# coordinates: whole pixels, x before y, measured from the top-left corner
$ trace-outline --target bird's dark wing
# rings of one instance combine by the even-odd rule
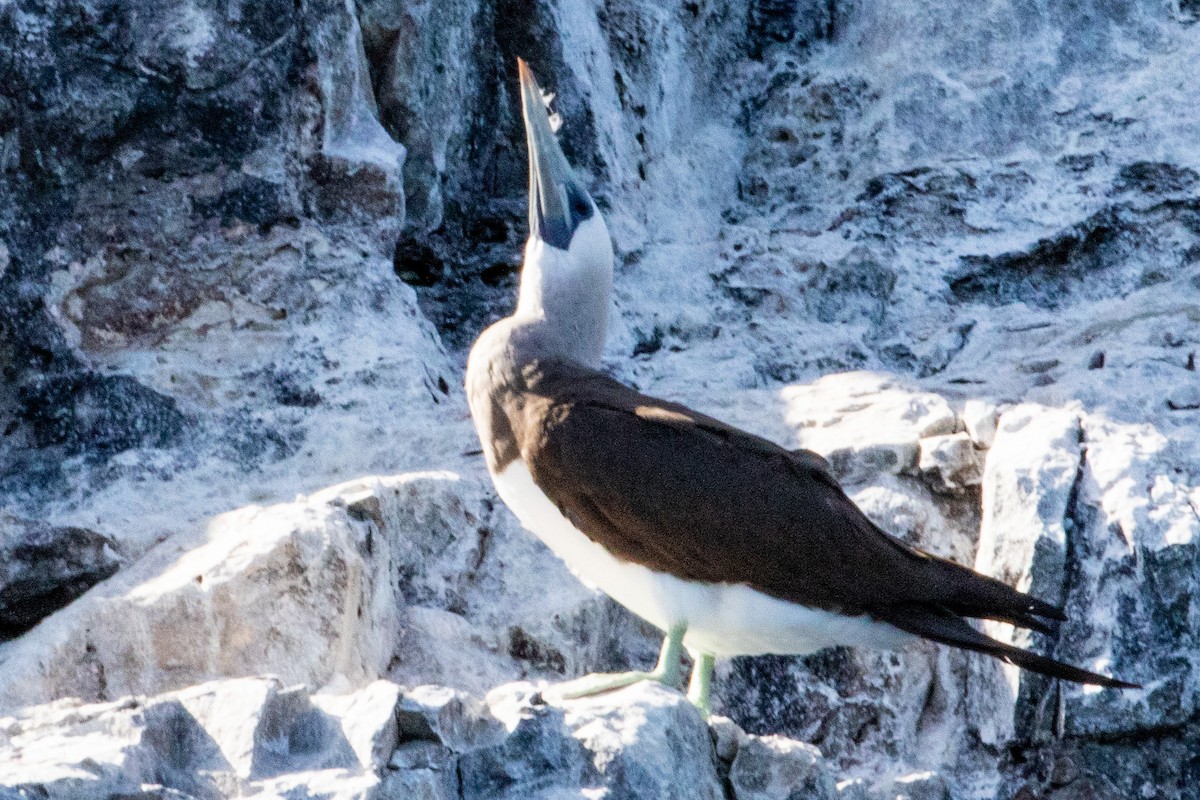
[[[537,485],[580,530],[618,557],[688,580],[743,584],[786,601],[851,615],[866,614],[927,638],[990,653],[1042,672],[1053,662],[988,639],[961,620],[959,615],[1001,620],[1041,630],[1064,617],[1057,608],[949,561],[914,549],[879,529],[847,497],[817,453],[788,450],[679,405],[645,396],[604,375],[569,363],[547,362],[527,370],[517,445]],[[1110,685],[1109,679],[1063,665],[1052,675]]]

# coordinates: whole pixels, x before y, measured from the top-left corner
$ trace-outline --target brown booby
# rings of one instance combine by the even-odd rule
[[[835,645],[894,647],[916,636],[991,655],[1023,668],[1070,681],[1123,689],[1135,686],[988,638],[964,618],[999,620],[1046,633],[1065,617],[1061,609],[968,568],[910,547],[873,524],[849,499],[818,454],[784,448],[675,403],[647,396],[598,371],[606,333],[613,274],[613,248],[601,213],[570,167],[552,132],[542,94],[525,62],[518,60],[522,107],[528,146],[530,227],[516,311],[485,330],[470,351],[466,380],[469,404],[497,492],[518,518],[578,574],[667,635],[654,671],[588,676],[550,689],[559,698],[578,697],[649,679],[676,684],[682,647],[696,659],[687,695],[706,713],[714,658],[735,655],[806,654]]]

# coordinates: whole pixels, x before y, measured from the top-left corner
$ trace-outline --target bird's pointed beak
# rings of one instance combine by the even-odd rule
[[[523,115],[527,139],[529,172],[529,211],[530,235],[562,249],[568,248],[576,224],[580,205],[574,195],[582,191],[576,184],[573,172],[558,143],[550,124],[548,113],[541,91],[531,71],[523,59],[518,59]],[[586,202],[587,215],[590,215],[591,202]]]

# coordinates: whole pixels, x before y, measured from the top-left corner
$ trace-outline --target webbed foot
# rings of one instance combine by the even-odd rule
[[[591,674],[549,687],[542,692],[543,698],[552,703],[586,697],[611,691],[643,681],[654,681],[677,688],[680,678],[679,660],[682,649],[682,641],[686,631],[686,625],[681,624],[672,627],[664,640],[658,663],[652,672],[638,671],[607,674]]]

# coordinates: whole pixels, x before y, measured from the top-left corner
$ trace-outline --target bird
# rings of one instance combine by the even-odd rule
[[[707,717],[715,658],[761,654],[805,655],[834,645],[893,649],[917,638],[983,653],[1046,676],[1109,688],[1137,687],[988,637],[967,619],[996,620],[1050,634],[1066,619],[1062,609],[952,561],[915,549],[874,524],[849,498],[819,453],[789,449],[668,400],[643,394],[600,371],[614,277],[612,242],[602,213],[558,145],[543,93],[525,61],[518,59],[521,106],[528,150],[529,229],[515,312],[484,329],[469,353],[465,380],[468,403],[495,491],[521,522],[581,577],[666,635],[654,670],[590,675],[548,687],[547,699],[574,699],[649,680],[679,686],[683,648],[694,659],[686,697]]]

